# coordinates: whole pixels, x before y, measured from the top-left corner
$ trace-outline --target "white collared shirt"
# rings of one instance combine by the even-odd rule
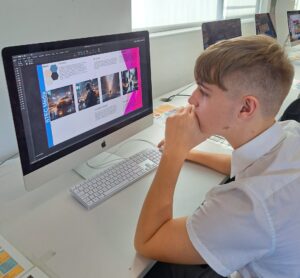
[[[223,276],[227,276],[237,270],[242,277],[287,278],[300,278],[300,123],[291,121],[277,123],[248,143],[233,151],[232,158],[231,175],[236,177],[236,181],[226,184],[217,186],[208,192],[203,203],[187,221],[187,228],[190,239],[193,245],[210,266],[218,273]]]

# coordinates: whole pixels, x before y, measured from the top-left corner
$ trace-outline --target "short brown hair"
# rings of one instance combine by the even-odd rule
[[[240,91],[251,92],[259,99],[265,114],[272,115],[276,114],[289,91],[294,77],[294,69],[283,48],[273,38],[263,35],[255,35],[257,36],[240,37],[219,42],[207,48],[197,59],[194,72],[197,84],[206,83],[216,85],[227,92],[226,85],[230,84],[234,91]]]

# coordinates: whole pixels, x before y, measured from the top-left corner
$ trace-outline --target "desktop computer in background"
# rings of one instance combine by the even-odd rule
[[[293,11],[287,11],[287,16],[288,24],[289,38],[291,46],[296,46],[294,45],[300,44],[300,12],[299,10],[295,10]]]
[[[255,18],[256,32],[257,35],[262,34],[270,36],[274,38],[277,38],[276,30],[275,29],[269,13],[263,13],[259,14],[255,14]]]
[[[64,172],[77,166],[92,157],[120,142],[151,125],[153,121],[152,110],[152,95],[149,48],[149,33],[144,31],[129,33],[86,38],[8,47],[2,50],[3,61],[20,156],[25,186],[27,190],[31,190]]]
[[[203,46],[205,50],[208,46],[209,46],[221,40],[223,40],[241,36],[242,35],[241,26],[241,21],[238,17],[238,19],[232,19],[222,20],[218,21],[206,22],[202,24],[202,28]]]

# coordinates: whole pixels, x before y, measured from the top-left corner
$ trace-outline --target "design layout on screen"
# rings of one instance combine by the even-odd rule
[[[87,131],[111,121],[141,107],[142,107],[142,98],[139,56],[139,48],[133,48],[125,50],[72,59],[55,63],[43,64],[37,66],[40,93],[43,105],[44,119],[46,127],[47,137],[49,147],[56,145]]]

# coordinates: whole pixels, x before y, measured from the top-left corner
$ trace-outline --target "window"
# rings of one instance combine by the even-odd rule
[[[132,30],[147,29],[151,31],[160,31],[164,30],[200,26],[201,22],[212,21],[220,19],[235,18],[249,18],[259,11],[260,3],[263,0],[132,0]]]
[[[238,18],[236,17],[243,18],[248,18],[253,16],[254,14],[259,12],[259,9],[260,1],[254,0],[249,0],[245,1],[241,0],[225,0],[224,3],[224,7],[223,12],[224,18],[228,19],[233,18]]]
[[[164,27],[174,25],[190,24],[201,21],[206,21],[218,19],[217,18],[218,5],[220,1],[216,0],[144,0],[132,0],[132,25],[133,29],[146,28],[152,28],[164,26]]]

